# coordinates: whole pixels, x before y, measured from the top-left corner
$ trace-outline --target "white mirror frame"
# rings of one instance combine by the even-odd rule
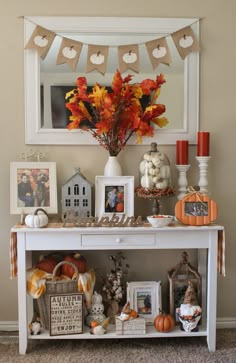
[[[185,27],[191,25],[196,35],[199,36],[199,23],[197,18],[146,18],[142,17],[138,18],[120,17],[74,17],[62,16],[58,17],[42,16],[30,16],[24,19],[24,40],[26,44],[32,34],[36,24],[46,28],[57,33],[101,33],[105,34],[114,33],[125,33],[140,34],[140,28],[143,34],[154,34],[152,33],[167,35]],[[25,90],[25,144],[46,144],[51,145],[56,144],[85,145],[92,144],[97,145],[97,141],[87,132],[83,132],[79,130],[70,131],[66,129],[49,129],[41,128],[40,105],[40,59],[36,50],[29,49],[25,49],[24,54]],[[199,52],[194,52],[187,56],[184,62],[184,104],[183,129],[158,129],[153,138],[143,138],[143,144],[150,144],[151,141],[156,141],[159,145],[170,144],[175,144],[176,140],[189,140],[189,143],[196,144],[196,139],[199,123]],[[134,145],[136,142],[135,137],[128,143]]]

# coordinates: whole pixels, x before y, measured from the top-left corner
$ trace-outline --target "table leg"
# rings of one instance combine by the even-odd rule
[[[217,295],[217,251],[218,235],[217,231],[210,232],[209,242],[208,259],[208,274],[207,309],[207,338],[208,348],[210,352],[214,352],[216,348],[216,317]]]
[[[25,354],[27,349],[27,306],[26,275],[26,268],[25,245],[25,237],[24,233],[18,233],[17,238],[17,252],[18,274],[18,309],[19,331],[19,354]]]

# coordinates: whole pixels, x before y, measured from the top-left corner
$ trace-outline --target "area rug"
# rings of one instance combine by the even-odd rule
[[[203,363],[207,362],[216,363],[236,363],[236,329],[223,329],[217,331],[217,351],[209,354],[205,337],[175,338],[138,339],[88,340],[44,340],[30,341],[27,353],[26,355],[19,355],[18,350],[18,343],[14,340],[0,344],[0,363],[10,362],[15,363],[68,363],[130,363]]]

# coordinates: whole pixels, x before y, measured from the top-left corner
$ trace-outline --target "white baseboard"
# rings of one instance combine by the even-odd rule
[[[217,318],[216,325],[217,329],[222,329],[236,328],[236,318],[231,317],[233,318],[225,317],[227,318]],[[18,331],[18,321],[0,321],[0,332],[3,331]]]
[[[0,321],[0,332],[3,331],[18,331],[19,329],[18,325],[18,321]]]
[[[217,328],[217,329],[230,328],[236,328],[236,318],[234,317],[226,317],[224,318],[217,318],[216,324]]]

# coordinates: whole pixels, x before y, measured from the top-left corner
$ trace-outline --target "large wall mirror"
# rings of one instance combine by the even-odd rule
[[[41,60],[35,49],[25,49],[24,53],[25,63],[25,136],[26,144],[96,144],[96,140],[88,133],[79,130],[67,131],[66,126],[68,119],[66,115],[65,102],[63,90],[74,88],[77,77],[84,75],[87,79],[88,85],[98,82],[99,84],[109,86],[112,80],[113,75],[118,66],[117,45],[139,44],[140,70],[139,74],[128,69],[125,73],[133,75],[132,82],[139,82],[145,78],[155,79],[157,74],[164,73],[167,83],[162,87],[161,96],[157,101],[166,105],[166,111],[165,115],[169,121],[168,127],[156,130],[154,138],[158,144],[174,144],[177,139],[188,139],[190,143],[196,143],[196,134],[198,129],[199,109],[199,54],[195,51],[182,60],[174,44],[170,34],[190,24],[197,37],[199,33],[199,22],[192,18],[150,18],[72,17],[63,17],[33,16],[25,18],[24,22],[25,28],[25,45],[31,36],[36,25],[39,25],[49,30],[54,31],[57,35],[45,59]],[[67,37],[82,42],[83,46],[76,70],[72,71],[68,64],[56,65],[56,61],[62,37]],[[87,44],[109,45],[109,55],[106,73],[103,75],[96,70],[86,74]],[[145,46],[145,42],[165,36],[169,46],[172,60],[171,65],[160,64],[154,71]],[[150,138],[143,138],[143,144],[150,144]],[[55,108],[60,115],[60,119],[55,120]],[[130,140],[130,144],[135,144],[135,138]]]

